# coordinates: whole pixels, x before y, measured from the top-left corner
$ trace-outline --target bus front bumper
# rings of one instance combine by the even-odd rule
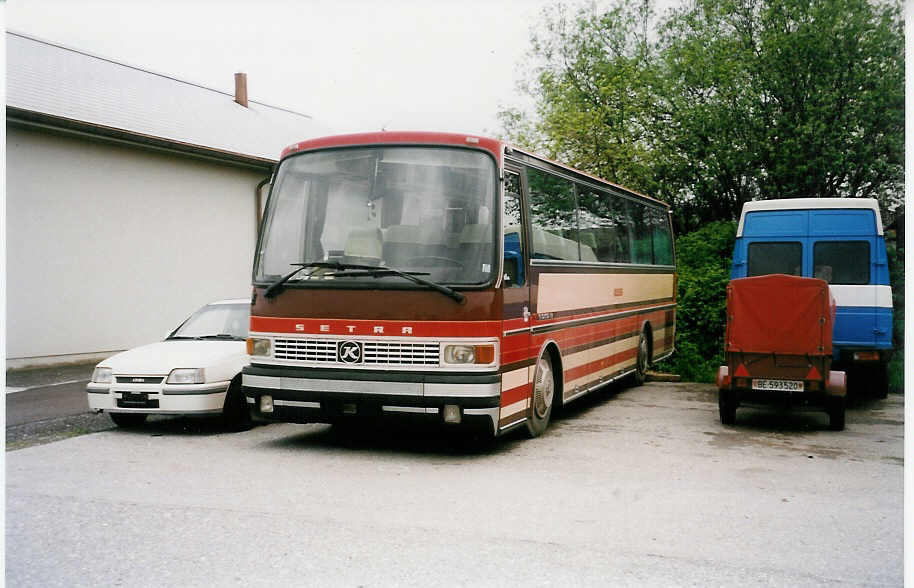
[[[397,372],[350,372],[343,374],[330,371],[250,366],[243,371],[243,389],[248,403],[257,415],[268,420],[304,423],[334,423],[362,418],[405,418],[436,423],[448,423],[480,427],[496,433],[499,414],[501,382],[500,374],[440,374]]]

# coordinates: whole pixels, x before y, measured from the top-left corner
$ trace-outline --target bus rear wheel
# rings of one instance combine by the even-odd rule
[[[533,390],[530,411],[527,421],[527,430],[530,437],[536,437],[542,434],[548,426],[552,412],[555,396],[555,379],[551,359],[548,352],[539,358],[536,367],[533,384]]]
[[[646,375],[648,367],[650,353],[647,338],[644,331],[642,329],[639,339],[637,350],[636,369],[634,375],[634,384],[638,386],[642,385],[646,380]]]

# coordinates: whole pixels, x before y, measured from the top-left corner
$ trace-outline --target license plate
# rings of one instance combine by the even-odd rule
[[[779,391],[802,392],[804,389],[804,381],[784,380],[756,379],[752,381],[752,389],[756,390]]]
[[[148,393],[140,393],[122,392],[122,400],[126,402],[131,402],[135,403],[139,402],[143,403],[147,402],[148,398]]]

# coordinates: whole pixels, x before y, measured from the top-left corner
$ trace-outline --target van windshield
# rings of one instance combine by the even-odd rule
[[[388,146],[307,152],[282,161],[265,215],[264,231],[255,261],[254,279],[258,282],[271,282],[295,268],[291,265],[324,262],[388,267],[418,275],[435,282],[459,285],[484,284],[493,278],[495,267],[494,213],[497,209],[495,161],[483,152],[466,149],[431,147]],[[365,283],[403,286],[405,281],[381,272],[337,272],[324,268],[303,272],[291,280],[328,285],[333,281],[346,284]]]

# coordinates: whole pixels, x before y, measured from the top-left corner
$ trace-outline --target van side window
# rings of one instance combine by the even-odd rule
[[[802,244],[798,242],[753,242],[748,245],[748,264],[747,273],[748,277],[772,274],[802,275]]]
[[[870,280],[870,244],[865,241],[821,241],[815,243],[813,253],[814,276],[825,280],[831,284],[852,285],[868,284]]]

